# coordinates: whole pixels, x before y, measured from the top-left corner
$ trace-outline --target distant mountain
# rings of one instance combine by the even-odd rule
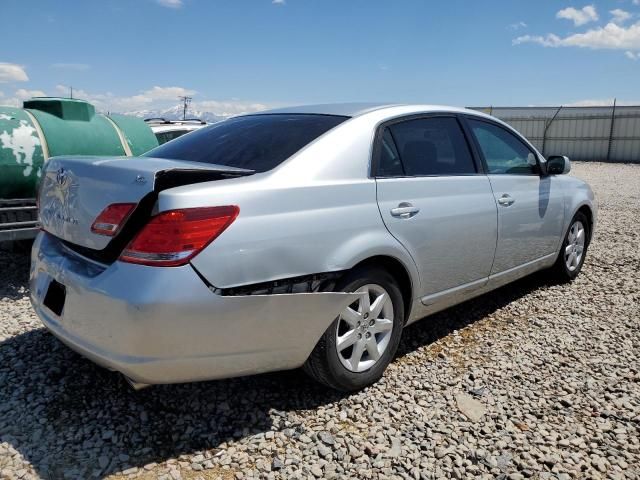
[[[159,110],[141,110],[125,112],[126,115],[129,115],[144,118],[160,117],[169,120],[181,120],[183,116],[183,110],[181,106],[176,106],[170,108]],[[209,123],[212,123],[224,120],[229,116],[224,116],[211,112],[189,109],[187,112],[187,118],[196,118],[201,119]]]

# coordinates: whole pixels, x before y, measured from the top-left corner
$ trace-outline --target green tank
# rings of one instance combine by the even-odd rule
[[[0,240],[26,238],[33,236],[37,227],[37,214],[35,206],[36,189],[41,175],[43,165],[50,157],[63,155],[137,156],[158,145],[157,139],[147,124],[142,119],[121,115],[107,115],[97,114],[93,105],[83,100],[47,97],[41,97],[25,101],[22,108],[0,106]]]

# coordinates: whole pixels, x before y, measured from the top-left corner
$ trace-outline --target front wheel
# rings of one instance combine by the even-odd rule
[[[380,378],[395,354],[399,343],[404,322],[404,306],[401,292],[394,278],[383,270],[372,268],[354,269],[336,284],[335,291],[354,292],[362,294],[357,300],[345,308],[324,333],[304,366],[304,370],[314,379],[330,387],[344,391],[355,391],[374,383]]]
[[[587,217],[579,211],[573,218],[566,234],[560,251],[557,259],[552,269],[553,274],[556,279],[561,282],[569,282],[576,278],[583,266],[590,237],[589,224]]]

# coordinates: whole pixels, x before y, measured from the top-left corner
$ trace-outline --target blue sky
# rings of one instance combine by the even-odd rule
[[[59,95],[71,84],[78,94],[96,103],[99,108],[120,111],[151,109],[176,104],[179,93],[191,94],[196,107],[227,114],[279,105],[351,101],[389,101],[471,105],[537,105],[609,102],[614,96],[623,102],[640,103],[640,0],[602,0],[591,2],[532,0],[483,1],[479,0],[422,1],[414,0],[86,0],[70,1],[0,0],[4,43],[0,53],[0,103],[14,103],[32,94]]]

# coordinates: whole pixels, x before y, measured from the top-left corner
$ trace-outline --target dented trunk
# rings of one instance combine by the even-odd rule
[[[118,254],[124,246],[123,242],[150,216],[159,192],[169,188],[196,183],[250,175],[254,171],[215,165],[147,157],[54,157],[46,164],[39,192],[39,211],[43,229],[71,245],[96,251],[113,250],[104,260]],[[126,225],[115,238],[94,233],[90,229],[97,216],[108,206],[115,203],[136,203],[137,207],[127,221]]]

